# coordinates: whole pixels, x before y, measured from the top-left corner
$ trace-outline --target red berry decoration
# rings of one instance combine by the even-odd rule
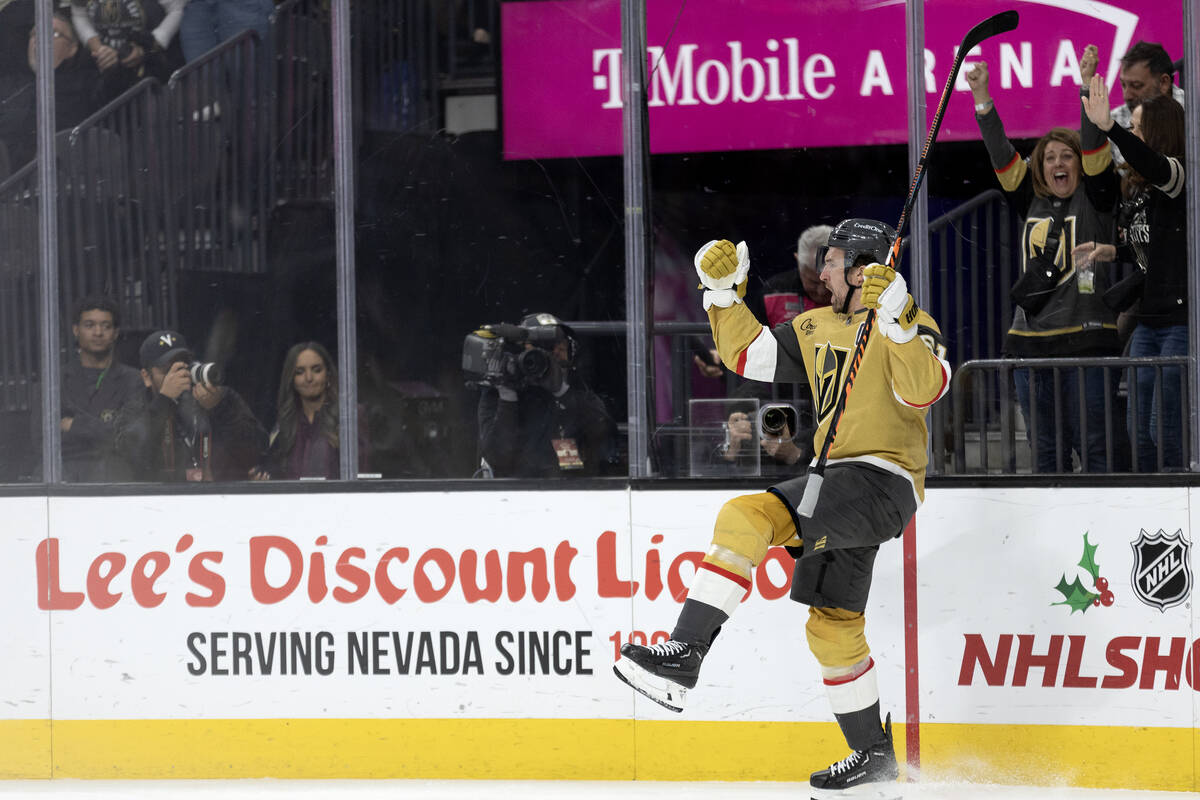
[[[1106,578],[1102,577],[1098,577],[1095,582],[1095,586],[1100,592],[1104,592],[1108,589],[1109,583]]]
[[[1112,605],[1115,600],[1114,594],[1110,591],[1105,590],[1101,595],[1099,599],[1101,604],[1107,607]]]
[[[1101,605],[1101,601],[1099,597],[1095,597],[1092,603],[1094,607],[1098,607]]]

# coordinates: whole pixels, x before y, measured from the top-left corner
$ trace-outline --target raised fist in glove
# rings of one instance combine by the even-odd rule
[[[881,331],[894,342],[907,343],[917,334],[918,309],[912,296],[908,293],[905,279],[891,267],[876,263],[865,267],[862,288],[862,301],[866,307],[876,309]]]
[[[711,306],[728,307],[741,302],[746,292],[749,267],[748,249],[744,241],[735,245],[727,240],[713,240],[701,247],[694,257],[695,268],[701,282],[701,287],[705,288],[703,306],[706,311]]]

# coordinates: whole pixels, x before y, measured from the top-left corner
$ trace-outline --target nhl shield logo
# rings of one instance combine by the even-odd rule
[[[1193,582],[1190,558],[1190,542],[1185,540],[1181,530],[1168,536],[1161,528],[1156,534],[1150,535],[1142,528],[1137,539],[1131,543],[1133,554],[1132,584],[1136,594],[1141,601],[1164,612],[1167,608],[1181,604],[1189,597]]]

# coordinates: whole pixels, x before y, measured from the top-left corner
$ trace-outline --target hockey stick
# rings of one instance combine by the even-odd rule
[[[936,138],[958,74],[968,52],[986,39],[1012,30],[1017,27],[1019,16],[1015,10],[1010,10],[995,15],[981,22],[967,32],[959,46],[916,168],[896,229],[896,237],[888,254],[887,265],[895,267],[899,262],[904,230],[923,178],[928,154]],[[817,502],[828,457],[852,387],[876,320],[876,311],[869,308],[865,320],[859,331],[852,356],[848,366],[843,389],[835,406],[829,427],[816,464],[810,473],[797,513],[805,517],[811,517]]]

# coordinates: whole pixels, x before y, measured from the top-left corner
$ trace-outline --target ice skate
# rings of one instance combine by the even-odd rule
[[[884,739],[867,749],[854,751],[847,757],[825,769],[811,774],[810,787],[821,791],[813,798],[848,797],[876,797],[887,798],[900,796],[895,785],[899,772],[893,746],[891,727],[891,718],[889,713],[884,724]]]
[[[706,651],[701,646],[674,640],[647,647],[628,643],[621,647],[621,657],[614,666],[614,672],[621,680],[646,697],[675,712],[682,711],[687,691],[696,685],[700,667]]]

